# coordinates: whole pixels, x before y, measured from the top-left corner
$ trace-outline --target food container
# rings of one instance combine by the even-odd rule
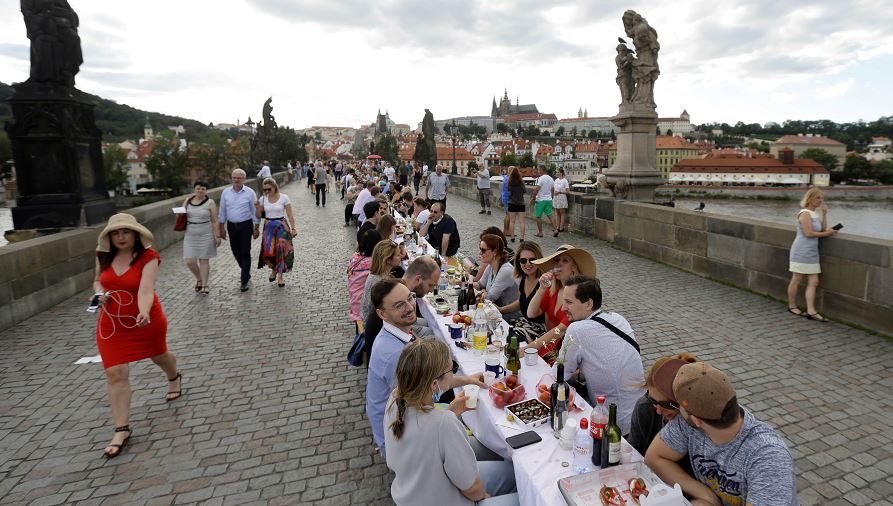
[[[526,398],[526,392],[524,387],[518,380],[517,375],[507,375],[506,377],[490,386],[488,390],[491,398],[495,406],[500,409],[504,408],[508,405],[522,401]]]
[[[528,428],[532,428],[544,424],[549,420],[550,412],[549,407],[537,399],[528,399],[505,407],[506,412],[512,414],[516,420],[524,425]]]

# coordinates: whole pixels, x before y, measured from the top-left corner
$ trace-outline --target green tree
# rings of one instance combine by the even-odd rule
[[[813,160],[819,163],[826,168],[829,172],[833,172],[838,168],[839,164],[837,157],[822,149],[818,148],[810,148],[800,153],[800,158],[804,158]]]
[[[413,156],[413,160],[417,162],[417,164],[423,165],[426,164],[429,158],[427,144],[426,144],[422,135],[418,135],[416,144]]]
[[[117,190],[128,182],[128,167],[127,152],[123,149],[116,145],[110,145],[103,154],[103,165],[107,190]]]
[[[498,133],[506,133],[510,130],[506,124],[504,123],[497,123],[497,124],[496,128]]]
[[[523,168],[528,167],[534,167],[536,164],[533,156],[531,152],[527,151],[522,155],[518,161],[518,165]]]
[[[228,152],[229,138],[224,132],[217,130],[208,130],[189,146],[189,158],[191,162],[198,170],[199,178],[204,180],[213,187],[221,184],[228,180],[231,167],[237,161],[229,159]]]
[[[470,172],[471,172],[478,169],[480,167],[479,166],[477,162],[478,161],[472,160],[468,162],[467,167],[469,171]]]
[[[555,135],[556,137],[560,137],[564,135],[565,133],[565,127],[563,126],[561,126],[556,130]]]
[[[888,160],[881,161],[876,164],[877,180],[881,183],[887,185],[893,184],[893,160]]]
[[[298,134],[294,129],[287,127],[281,127],[276,130],[276,145],[279,150],[279,154],[278,159],[284,163],[289,160],[303,160],[307,158],[305,146],[304,136]]]
[[[183,189],[187,163],[187,155],[180,150],[179,142],[159,139],[154,144],[152,152],[146,159],[146,169],[152,177],[154,188],[169,189],[176,195],[180,194]]]
[[[399,160],[399,149],[397,139],[392,135],[388,133],[380,136],[377,143],[375,144],[375,148],[372,152],[381,156],[385,160],[397,163]]]
[[[871,179],[873,170],[871,164],[864,156],[858,155],[854,155],[847,158],[843,169],[844,177],[849,180],[864,179]]]
[[[598,131],[596,130],[590,130],[587,136],[589,139],[593,140],[597,138],[598,136]]]
[[[504,151],[500,158],[500,166],[505,167],[516,165],[518,165],[516,156],[514,152],[508,151]]]

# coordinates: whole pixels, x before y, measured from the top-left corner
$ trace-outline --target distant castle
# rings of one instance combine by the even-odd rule
[[[502,118],[508,115],[531,113],[537,113],[539,112],[535,104],[531,104],[519,105],[517,96],[515,105],[512,104],[507,94],[507,90],[506,88],[504,94],[497,107],[497,103],[494,96],[493,98],[491,112],[491,118]]]

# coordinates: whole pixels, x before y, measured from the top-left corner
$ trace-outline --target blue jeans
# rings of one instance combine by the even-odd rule
[[[477,463],[480,476],[485,489],[492,497],[477,502],[476,504],[480,506],[514,506],[519,505],[519,501],[517,490],[513,465],[511,461],[479,461]]]

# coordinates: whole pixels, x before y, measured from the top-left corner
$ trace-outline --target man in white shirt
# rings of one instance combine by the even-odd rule
[[[387,178],[388,183],[396,181],[395,180],[395,176],[396,172],[394,168],[388,163],[384,170],[384,174]]]
[[[445,209],[448,192],[450,185],[449,177],[444,173],[441,164],[435,165],[435,172],[430,174],[427,179],[426,194],[429,204],[439,203],[443,204],[443,208]]]
[[[375,200],[379,192],[374,181],[367,181],[365,189],[359,192],[353,207],[352,215],[357,216],[357,221],[358,225],[362,224],[367,218],[363,211],[365,204]]]
[[[262,193],[262,188],[263,180],[268,177],[271,177],[271,170],[269,166],[269,162],[264,159],[262,168],[258,171],[257,176],[257,192],[258,194]]]
[[[545,166],[539,166],[539,176],[536,181],[532,194],[530,205],[534,208],[534,212],[537,228],[536,237],[543,237],[542,215],[546,215],[553,230],[553,237],[558,237],[558,231],[553,216],[553,193],[554,181],[552,177],[548,175]]]
[[[595,405],[596,396],[605,396],[608,404],[615,403],[618,407],[617,423],[624,435],[629,433],[632,413],[639,398],[643,395],[644,371],[632,328],[625,318],[618,314],[601,310],[602,294],[599,280],[585,276],[573,276],[565,282],[562,301],[572,323],[567,328],[559,356],[565,358],[565,379],[569,379],[578,370],[587,383],[590,405]]]

